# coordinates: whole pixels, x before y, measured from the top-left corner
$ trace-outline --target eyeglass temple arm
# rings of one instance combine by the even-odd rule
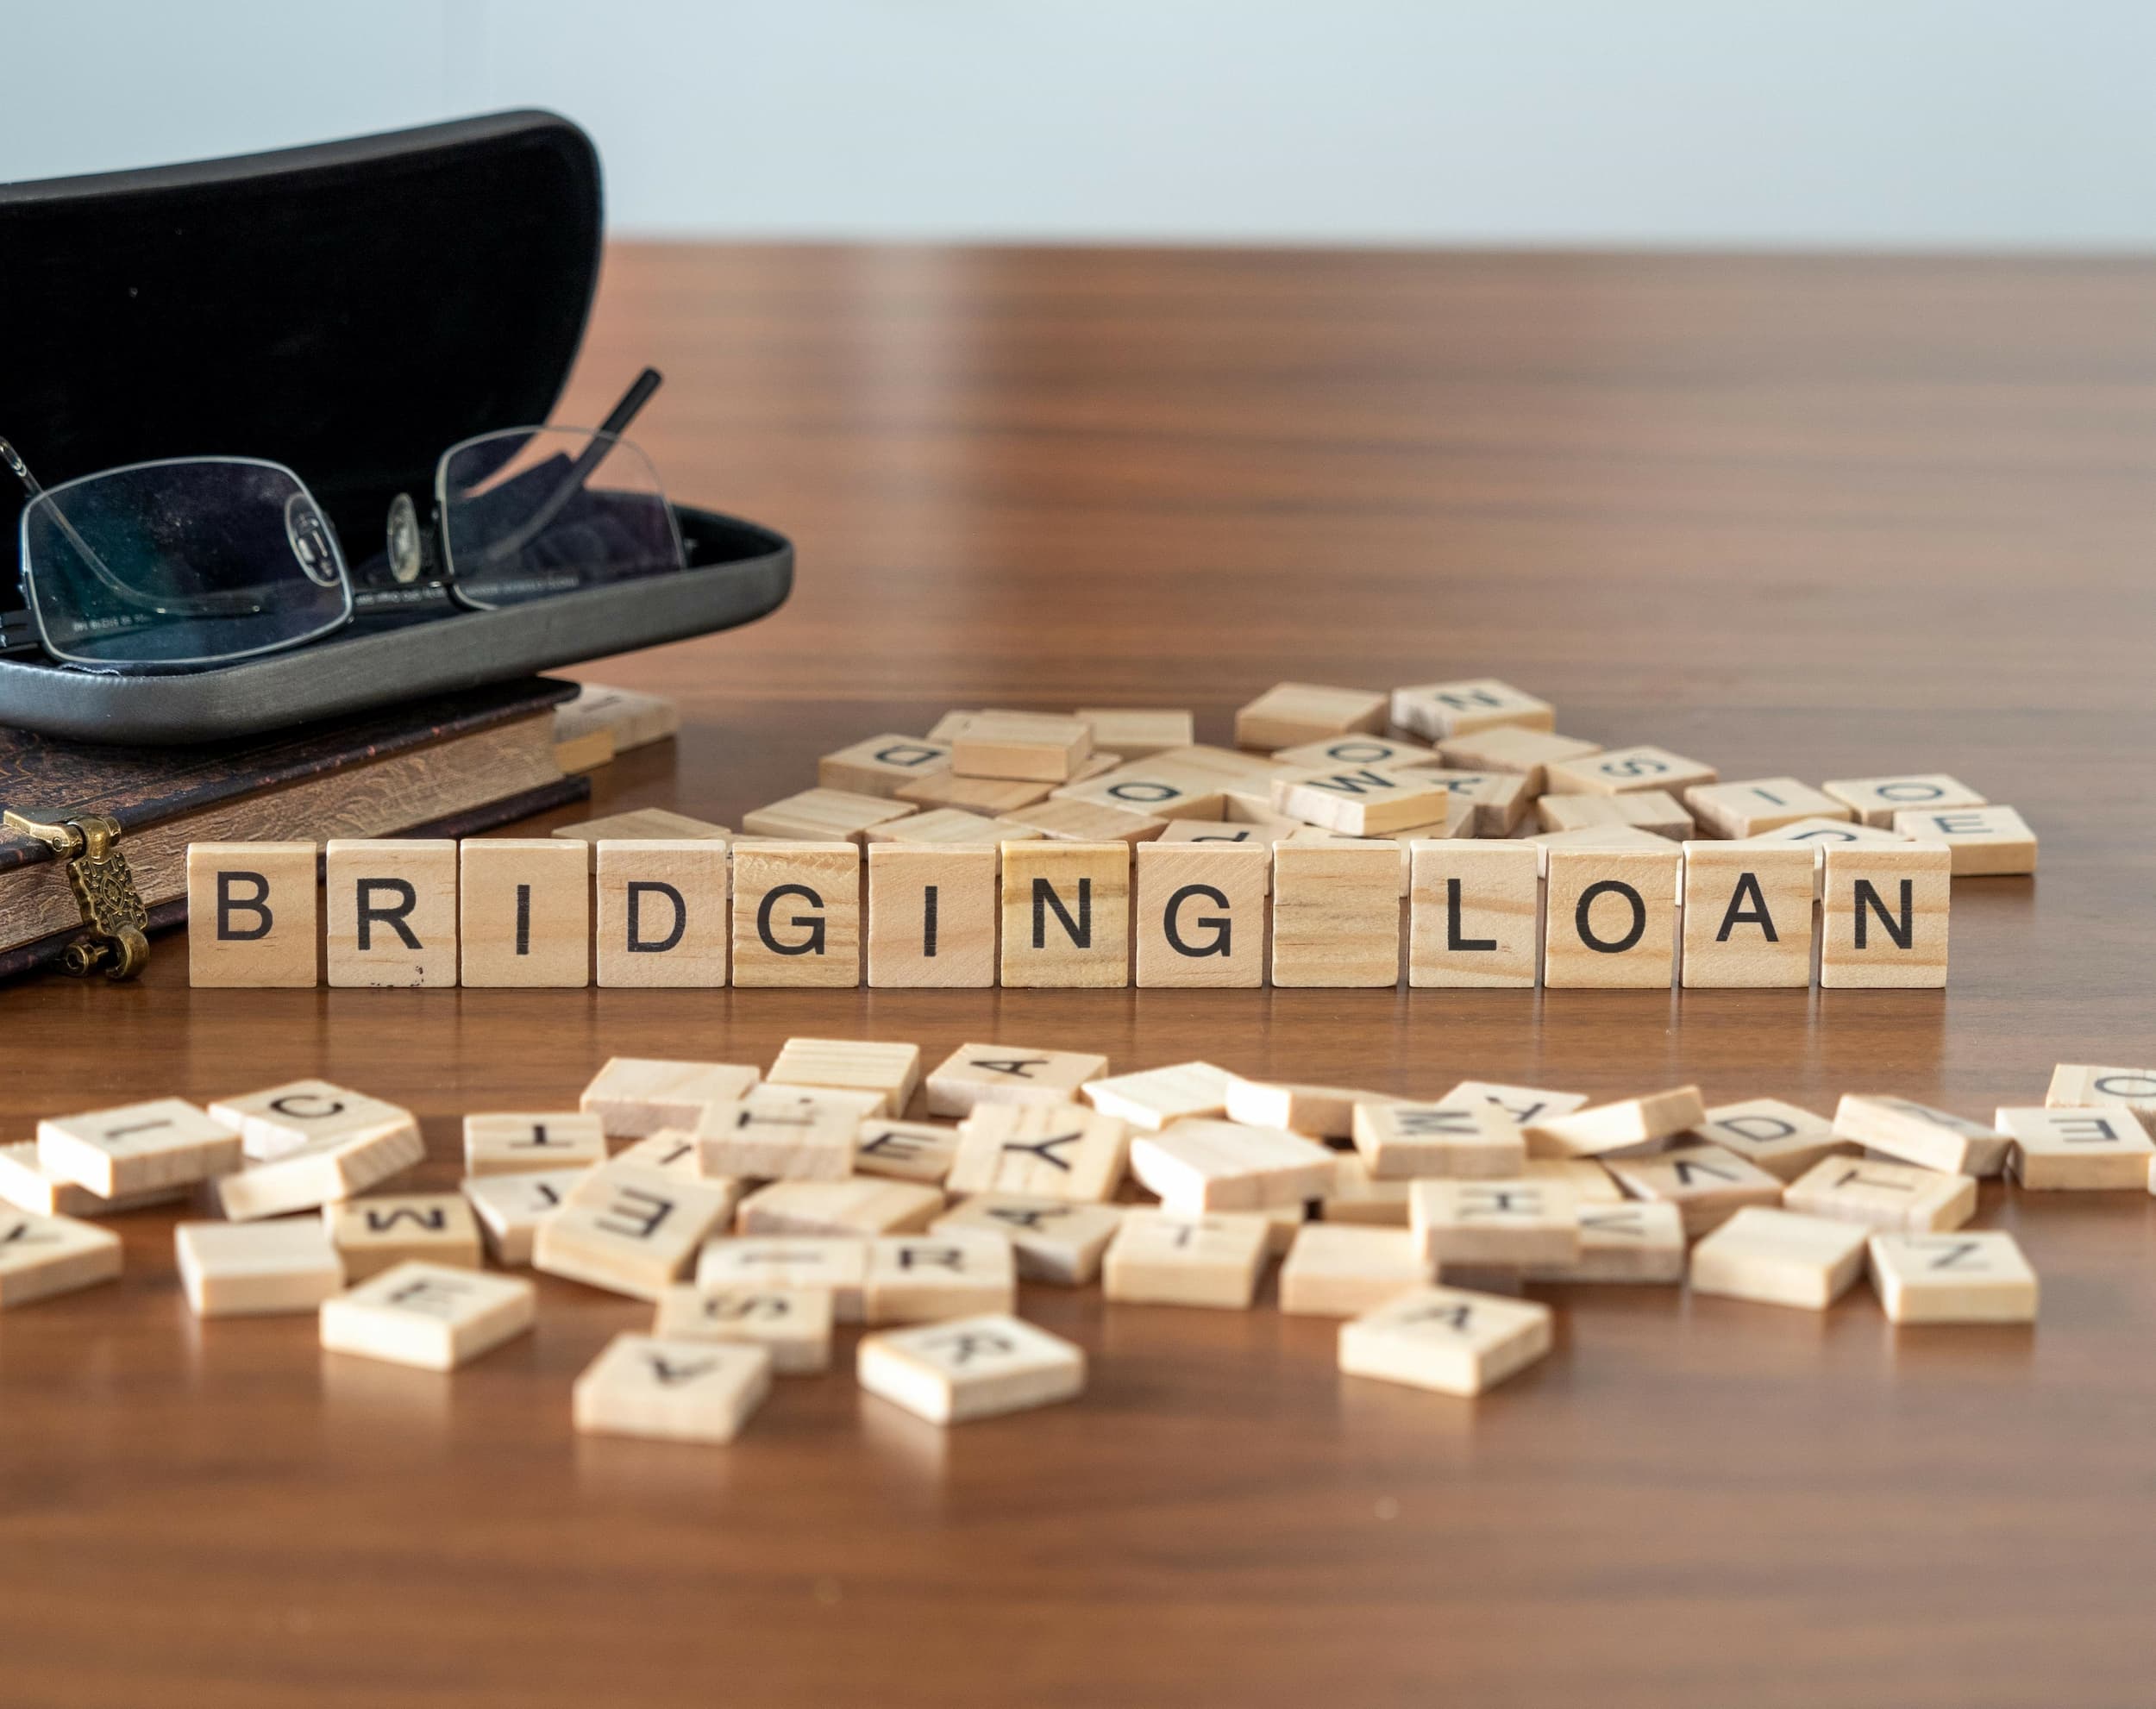
[[[114,574],[98,554],[80,535],[58,504],[47,498],[47,508],[64,535],[100,580],[129,604],[157,607]],[[4,462],[22,483],[32,501],[45,494],[45,491],[11,443],[0,437],[0,462]],[[28,563],[22,568],[27,577]]]
[[[490,545],[481,554],[483,562],[493,564],[518,553],[559,514],[583,486],[611,448],[613,441],[624,432],[662,383],[662,375],[653,366],[642,370],[612,409],[566,473],[560,486],[542,503],[523,526]]]

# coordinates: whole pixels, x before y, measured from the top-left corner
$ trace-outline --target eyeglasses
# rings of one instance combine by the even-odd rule
[[[116,673],[172,673],[218,667],[320,641],[366,612],[495,609],[686,568],[679,528],[648,457],[620,435],[661,383],[657,370],[646,368],[596,430],[531,426],[492,431],[454,444],[438,459],[426,522],[410,494],[398,494],[388,510],[385,553],[355,579],[327,513],[293,471],[272,460],[240,457],[175,458],[134,464],[43,488],[3,438],[0,455],[28,491],[19,533],[21,586],[34,637],[4,635],[0,654],[42,653],[68,666]]]

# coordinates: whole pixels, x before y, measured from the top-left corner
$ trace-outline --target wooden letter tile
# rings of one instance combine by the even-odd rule
[[[1122,842],[1008,842],[1002,847],[1000,983],[1006,986],[1122,986],[1129,984],[1131,846]]]
[[[319,1311],[319,1337],[324,1349],[439,1371],[457,1368],[530,1329],[536,1317],[536,1290],[530,1281],[415,1261],[399,1264],[323,1303]]]
[[[1127,1211],[1103,1259],[1103,1293],[1108,1300],[1129,1304],[1176,1305],[1233,1310],[1250,1309],[1267,1255],[1270,1232],[1266,1218],[1254,1214],[1211,1214],[1191,1218],[1150,1209]]]
[[[907,1042],[793,1037],[786,1041],[765,1080],[768,1086],[869,1092],[879,1094],[884,1102],[875,1114],[901,1116],[919,1080],[921,1052],[918,1045]]]
[[[1075,1399],[1084,1391],[1086,1356],[1079,1347],[1012,1316],[996,1312],[865,1337],[857,1349],[857,1380],[862,1388],[935,1424],[948,1425],[1036,1408]]]
[[[1334,1180],[1318,1202],[1319,1214],[1326,1222],[1405,1229],[1407,1225],[1409,1180],[1374,1180],[1366,1162],[1358,1154],[1336,1154]]]
[[[195,986],[313,987],[320,981],[317,872],[318,847],[312,842],[194,842],[186,848],[190,985]]]
[[[1643,790],[1615,795],[1584,794],[1544,795],[1534,803],[1538,823],[1545,831],[1563,831],[1611,825],[1626,825],[1669,839],[1683,841],[1695,835],[1693,817],[1664,790]]]
[[[193,1184],[181,1184],[153,1189],[144,1193],[106,1198],[47,1168],[40,1161],[34,1139],[0,1145],[0,1197],[7,1205],[48,1217],[101,1218],[189,1197],[196,1190]]]
[[[1134,1177],[1161,1199],[1164,1211],[1187,1218],[1221,1210],[1252,1210],[1298,1204],[1320,1196],[1331,1186],[1334,1172],[1332,1154],[1322,1145],[1288,1131],[1202,1118],[1184,1118],[1170,1124],[1156,1133],[1138,1135],[1130,1141],[1130,1168]]]
[[[1697,1087],[1689,1086],[1545,1118],[1526,1125],[1529,1155],[1544,1157],[1594,1156],[1651,1144],[1686,1132],[1705,1119],[1705,1108]]]
[[[1854,817],[1850,807],[1792,778],[1775,778],[1693,786],[1683,792],[1683,799],[1706,836],[1722,838],[1746,838],[1809,819],[1844,820]]]
[[[1433,683],[1395,689],[1390,698],[1390,719],[1395,726],[1435,740],[1451,739],[1495,728],[1514,727],[1545,732],[1554,728],[1554,709],[1551,704],[1498,679],[1488,679]]]
[[[961,1124],[959,1148],[946,1184],[951,1193],[991,1193],[1081,1202],[1105,1202],[1113,1197],[1124,1177],[1128,1148],[1127,1130],[1120,1119],[1083,1105],[986,1105]]]
[[[1779,1206],[1784,1182],[1718,1144],[1685,1144],[1651,1156],[1608,1160],[1603,1166],[1634,1198],[1676,1205],[1681,1213],[1684,1235],[1694,1239],[1712,1230],[1746,1205]]]
[[[1369,733],[1358,733],[1309,742],[1275,751],[1271,757],[1278,766],[1323,772],[1364,767],[1415,767],[1438,763],[1435,749],[1423,743]]]
[[[862,1121],[856,1135],[855,1168],[862,1174],[938,1186],[947,1178],[957,1152],[959,1137],[956,1129],[937,1124],[871,1117]]]
[[[597,984],[603,987],[723,987],[727,982],[730,927],[728,898],[730,855],[725,842],[709,838],[676,841],[607,839],[596,843]]]
[[[587,1168],[605,1161],[609,1154],[601,1118],[593,1113],[560,1112],[536,1114],[492,1113],[466,1115],[463,1125],[466,1171],[468,1176]]]
[[[611,1138],[642,1138],[667,1129],[692,1129],[703,1109],[712,1104],[737,1100],[759,1081],[759,1070],[750,1066],[673,1060],[611,1057],[581,1094],[580,1107],[584,1112],[597,1115]]]
[[[736,1230],[743,1235],[862,1238],[921,1231],[944,1209],[945,1196],[939,1186],[863,1175],[837,1180],[776,1180],[761,1187],[742,1199],[736,1218]]]
[[[1516,726],[1499,726],[1438,741],[1438,752],[1448,767],[1519,774],[1523,778],[1526,795],[1538,797],[1545,792],[1549,766],[1600,754],[1599,744],[1546,731]]]
[[[1094,778],[1057,787],[1050,804],[1074,804],[1126,814],[1141,822],[1218,819],[1225,804],[1222,778],[1218,774],[1169,762],[1138,762],[1122,766]],[[1038,819],[1039,808],[1025,808],[1007,817],[1014,823],[1054,825],[1056,821]],[[1137,842],[1162,834],[1158,829],[1142,835],[1128,826],[1117,836]],[[1069,836],[1069,831],[1057,828],[1053,834]]]
[[[1328,987],[1388,987],[1396,984],[1400,973],[1401,852],[1389,842],[1282,843],[1275,848],[1271,982],[1279,986]]]
[[[590,844],[548,838],[474,838],[461,843],[459,892],[461,983],[467,986],[584,986],[589,983],[591,955]]]
[[[1049,714],[988,711],[973,717],[953,739],[952,766],[957,777],[1060,784],[1069,780],[1093,752],[1092,727],[1076,718]]]
[[[1535,849],[1526,842],[1423,839],[1411,843],[1409,983],[1412,987],[1526,987],[1535,985],[1539,966],[1539,863]]]
[[[1353,1114],[1354,1142],[1374,1180],[1422,1178],[1505,1179],[1517,1176],[1527,1158],[1520,1127],[1501,1108],[1489,1100],[1469,1098],[1430,1104],[1382,1103],[1357,1105]]]
[[[1012,841],[1048,841],[1091,845],[1119,842],[1128,847],[1157,838],[1165,829],[1167,820],[1109,805],[1076,799],[1053,799],[1000,817],[994,823],[1012,834]],[[1209,809],[1218,802],[1216,798],[1205,804]]]
[[[1000,1194],[985,1194],[967,1199],[930,1224],[929,1233],[941,1235],[956,1231],[993,1234],[1010,1242],[1019,1279],[1066,1286],[1083,1286],[1096,1279],[1106,1249],[1123,1222],[1123,1207]]]
[[[122,1250],[120,1237],[111,1230],[65,1216],[47,1216],[27,1211],[0,1206],[0,1311],[78,1290],[120,1276]]]
[[[777,1180],[842,1180],[852,1173],[859,1128],[866,1113],[857,1099],[799,1088],[768,1085],[753,1088],[739,1100],[705,1106],[689,1130],[699,1142],[701,1173],[710,1179],[748,1177]]]
[[[1890,1158],[1941,1173],[1987,1177],[2002,1174],[2012,1144],[2012,1136],[1977,1123],[1908,1100],[1887,1096],[1844,1094],[1837,1108],[1833,1130],[1837,1139],[1887,1154]]]
[[[1993,805],[1968,809],[1902,811],[1893,815],[1892,829],[1912,839],[1944,842],[1950,850],[1952,874],[1956,877],[2034,874],[2037,868],[2037,838],[2019,813],[2010,806]]]
[[[266,1161],[249,1162],[236,1172],[217,1175],[210,1184],[217,1206],[230,1222],[247,1222],[312,1210],[358,1195],[423,1161],[426,1148],[416,1124],[407,1119],[348,1135],[330,1134]]]
[[[1454,1086],[1441,1101],[1448,1105],[1467,1098],[1495,1103],[1523,1128],[1570,1114],[1589,1104],[1586,1095],[1477,1080],[1465,1080]]]
[[[1694,786],[1716,782],[1716,768],[1651,745],[1638,745],[1550,763],[1545,771],[1546,792],[1613,794],[1648,789],[1679,794]]]
[[[1822,786],[1825,794],[1851,811],[1860,823],[1882,829],[1892,827],[1896,813],[1904,811],[1933,811],[1986,805],[1985,798],[1946,774],[1922,774],[1827,781]]]
[[[2144,1128],[2130,1111],[2120,1108],[2007,1107],[1996,1110],[1996,1126],[2013,1139],[2012,1168],[2023,1189],[2087,1190],[2144,1188],[2152,1180],[2152,1158],[2156,1153]]]
[[[657,1302],[652,1334],[658,1337],[693,1342],[744,1343],[761,1348],[768,1354],[774,1375],[815,1374],[829,1368],[835,1311],[833,1293],[827,1289],[780,1289],[754,1284],[714,1285],[679,1284],[665,1289]]]
[[[417,1137],[417,1123],[409,1110],[323,1080],[303,1080],[213,1103],[209,1109],[210,1121],[239,1135],[247,1157],[270,1161],[334,1140],[352,1140],[399,1130]]]
[[[313,1218],[243,1225],[227,1223],[183,1223],[175,1229],[177,1265],[189,1306],[198,1318],[311,1312],[346,1286],[342,1260],[326,1230]]]
[[[1771,845],[1689,841],[1684,844],[1682,981],[1684,988],[1806,987],[1810,985],[1814,931],[1814,854],[1807,844]]]
[[[538,1224],[532,1253],[535,1268],[631,1297],[655,1300],[667,1286],[686,1275],[705,1239],[723,1225],[733,1205],[733,1192],[715,1183],[688,1181],[659,1168],[617,1160],[585,1175],[561,1209]]]
[[[747,814],[742,821],[743,833],[753,837],[816,842],[843,841],[861,845],[869,828],[912,815],[917,810],[913,803],[835,789],[818,788],[804,791]]]
[[[1677,844],[1665,844],[1664,849],[1552,848],[1549,851],[1544,980],[1550,988],[1579,987],[1660,989],[1670,986],[1675,969],[1677,891],[1683,856]]]
[[[46,1170],[108,1199],[205,1180],[238,1169],[241,1161],[241,1139],[237,1128],[182,1099],[169,1098],[108,1110],[41,1120],[37,1130],[38,1159]]]
[[[1852,1147],[1834,1136],[1832,1122],[1811,1111],[1776,1099],[1760,1098],[1708,1108],[1704,1120],[1690,1130],[1696,1137],[1728,1149],[1785,1183],[1798,1177],[1827,1156],[1852,1152]]]
[[[1373,1310],[1403,1293],[1428,1286],[1434,1280],[1433,1269],[1413,1234],[1405,1229],[1309,1222],[1299,1230],[1279,1273],[1279,1309],[1287,1315],[1354,1317]]]
[[[895,798],[923,808],[966,811],[979,816],[996,816],[1047,800],[1053,786],[1050,783],[985,779],[950,775],[927,779],[903,786]],[[887,828],[871,827],[872,833]]]
[[[1025,831],[980,813],[953,808],[937,808],[868,829],[865,843],[871,856],[877,847],[887,844],[953,848],[958,848],[995,850],[1003,840],[1025,840]]]
[[[1489,1180],[1418,1180],[1409,1186],[1409,1221],[1420,1253],[1432,1263],[1441,1266],[1521,1266],[1570,1263],[1579,1255],[1578,1193],[1564,1183],[1526,1177]]]
[[[1194,740],[1194,714],[1186,709],[1122,709],[1081,708],[1074,715],[1091,729],[1094,748],[1123,755],[1127,760],[1139,760],[1192,744]]]
[[[1443,820],[1452,793],[1441,784],[1412,771],[1393,771],[1372,765],[1286,773],[1272,783],[1272,804],[1277,811],[1306,823],[1353,836],[1372,836]]]
[[[2156,1116],[2156,1069],[2069,1064],[2057,1064],[2044,1100],[2047,1107],[2121,1106],[2143,1116]]]
[[[788,1292],[814,1289],[830,1293],[837,1323],[859,1323],[863,1315],[868,1249],[866,1238],[849,1236],[719,1237],[706,1242],[697,1261],[695,1280],[699,1288],[743,1286]]]
[[[1083,1096],[1100,1111],[1119,1117],[1132,1128],[1155,1132],[1169,1123],[1188,1117],[1224,1117],[1229,1075],[1225,1071],[1205,1061],[1193,1061],[1094,1080],[1083,1088]]]
[[[1082,1086],[1104,1075],[1108,1059],[1088,1053],[1031,1049],[994,1043],[963,1044],[928,1075],[926,1108],[931,1116],[966,1116],[983,1103],[1062,1103],[1076,1101]]]
[[[1257,988],[1264,983],[1265,909],[1273,862],[1269,843],[1255,840],[1154,842],[1140,845],[1136,853],[1136,961],[1138,986],[1146,988]]]
[[[876,842],[868,848],[868,983],[871,987],[985,988],[996,984],[1000,855],[996,827],[981,820],[990,838],[976,847]]]
[[[481,1266],[480,1236],[469,1204],[459,1193],[376,1196],[323,1205],[320,1220],[343,1262],[346,1277],[355,1282],[411,1260],[437,1266],[475,1269]]]
[[[573,1427],[581,1433],[611,1435],[715,1445],[732,1441],[768,1396],[773,1375],[773,1357],[763,1347],[624,1333],[617,1335],[576,1380],[572,1391]]]
[[[1676,1203],[1638,1201],[1612,1203],[1582,1200],[1576,1208],[1580,1236],[1578,1255],[1570,1262],[1526,1267],[1522,1276],[1531,1281],[1575,1284],[1676,1284],[1683,1281],[1687,1266],[1687,1236],[1683,1215]]]
[[[1989,1324],[2034,1322],[2038,1313],[2039,1280],[2011,1234],[2000,1231],[1965,1231],[1943,1235],[1874,1234],[1868,1242],[1872,1285],[1890,1320],[1898,1324]]]
[[[1537,1303],[1450,1287],[1431,1286],[1402,1295],[1341,1326],[1337,1359],[1341,1372],[1459,1396],[1476,1396],[1545,1355],[1553,1343],[1552,1314],[1548,1307]]]
[[[325,844],[327,981],[332,986],[454,986],[461,978],[458,923],[458,844],[448,839],[332,839]]]
[[[871,1324],[918,1323],[1015,1310],[1017,1271],[1012,1244],[1000,1236],[986,1231],[884,1236],[870,1241],[866,1290],[866,1321]]]
[[[860,848],[849,842],[775,842],[736,848],[734,854],[733,977],[736,986],[856,986],[861,980]]]
[[[1799,1308],[1824,1310],[1852,1286],[1865,1267],[1867,1237],[1864,1229],[1846,1222],[1754,1205],[1741,1210],[1693,1248],[1690,1268],[1691,1292]]]
[[[1876,1229],[1922,1232],[1943,1232],[1959,1229],[1974,1215],[1978,1198],[1976,1179],[1879,1160],[1832,1155],[1788,1184],[1783,1200],[1787,1210]]]
[[[733,834],[724,825],[663,809],[648,808],[610,815],[555,828],[549,833],[555,838],[578,840],[592,845],[602,841],[650,840],[655,841],[708,840],[724,843]]]
[[[557,1211],[589,1173],[589,1169],[578,1168],[548,1172],[469,1178],[461,1186],[481,1229],[490,1258],[503,1268],[529,1267],[539,1224]]]
[[[1357,732],[1382,730],[1387,720],[1388,696],[1361,690],[1282,681],[1236,712],[1235,740],[1238,747],[1272,750]]]
[[[1946,984],[1952,854],[1940,842],[1831,845],[1824,848],[1821,984],[1825,988],[1938,987]]]
[[[887,733],[874,736],[820,758],[817,781],[823,790],[876,797],[893,797],[905,785],[947,773],[951,770],[951,748],[948,743]]]

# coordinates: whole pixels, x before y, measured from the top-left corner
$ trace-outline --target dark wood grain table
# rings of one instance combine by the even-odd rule
[[[593,412],[646,360],[669,376],[640,434],[678,494],[771,522],[799,543],[794,599],[758,627],[590,669],[682,701],[679,744],[625,757],[599,779],[595,811],[663,804],[724,821],[812,781],[818,754],[962,704],[1191,704],[1217,741],[1234,705],[1282,677],[1369,685],[1494,673],[1545,695],[1578,736],[1662,743],[1741,776],[1948,770],[2023,811],[2042,835],[2042,877],[1959,883],[1946,992],[191,992],[177,940],[139,989],[36,980],[0,992],[7,1139],[42,1115],[174,1092],[201,1099],[322,1074],[418,1108],[446,1186],[464,1111],[563,1105],[610,1053],[766,1061],[789,1034],[1088,1047],[1126,1068],[1205,1056],[1235,1068],[1433,1094],[1467,1075],[1618,1094],[1695,1079],[1713,1100],[1888,1088],[1975,1113],[2041,1099],[2053,1063],[2155,1058],[2156,265],[2115,262],[674,247],[616,249],[565,421]],[[1629,1287],[1562,1290],[1554,1355],[1474,1403],[1338,1377],[1330,1321],[1154,1309],[1029,1286],[1023,1309],[1094,1355],[1080,1405],[940,1432],[860,1395],[847,1375],[786,1383],[734,1447],[711,1451],[571,1434],[572,1377],[642,1305],[548,1280],[537,1331],[450,1379],[319,1352],[310,1318],[196,1324],[175,1284],[167,1213],[128,1218],[123,1282],[0,1319],[0,1698],[13,1705],[1129,1704],[2014,1706],[2147,1704],[2156,1541],[2156,1211],[2140,1193],[2027,1195],[1990,1183],[1981,1220],[2016,1232],[2044,1278],[2038,1328],[1894,1330],[1863,1288],[1823,1315]]]

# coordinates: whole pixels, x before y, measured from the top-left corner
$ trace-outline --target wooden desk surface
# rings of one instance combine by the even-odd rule
[[[1713,1099],[1890,1088],[1972,1112],[2040,1099],[2053,1063],[2156,1058],[2152,963],[2156,267],[2125,263],[676,248],[617,250],[566,420],[581,419],[646,360],[669,378],[640,434],[677,493],[772,522],[799,542],[794,600],[758,627],[591,670],[682,699],[679,748],[629,757],[601,781],[597,809],[665,804],[724,820],[812,780],[818,753],[960,704],[1192,703],[1218,740],[1233,705],[1283,676],[1376,685],[1492,673],[1548,696],[1578,735],[1664,743],[1742,776],[1946,769],[2024,810],[2043,836],[2043,876],[1957,886],[1952,986],[1943,992],[306,992],[189,991],[178,940],[137,990],[40,980],[0,992],[7,1139],[43,1114],[176,1091],[199,1099],[319,1073],[417,1106],[446,1186],[463,1111],[561,1106],[611,1052],[767,1061],[790,1033],[1092,1047],[1128,1067],[1187,1059],[1430,1094],[1467,1074],[1614,1093],[1696,1079]],[[1988,1184],[1982,1221],[2020,1235],[2045,1280],[2040,1327],[1895,1332],[1862,1288],[1824,1316],[1626,1287],[1564,1291],[1554,1356],[1479,1403],[1338,1378],[1327,1321],[1103,1305],[1097,1294],[1028,1289],[1025,1311],[1092,1351],[1094,1387],[1079,1405],[938,1433],[830,1380],[788,1382],[730,1450],[573,1437],[569,1381],[644,1306],[549,1281],[537,1332],[450,1380],[319,1353],[311,1318],[196,1324],[173,1280],[168,1215],[129,1218],[124,1282],[0,1320],[0,1694],[16,1704],[429,1705],[1095,1703],[2050,1706],[2147,1702],[2147,1586],[2156,1568],[2156,1211],[2141,1194],[2025,1196]]]

